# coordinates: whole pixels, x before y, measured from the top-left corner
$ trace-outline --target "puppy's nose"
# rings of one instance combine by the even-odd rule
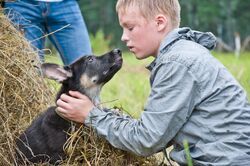
[[[112,52],[115,54],[117,54],[121,55],[121,50],[119,49],[114,49]]]

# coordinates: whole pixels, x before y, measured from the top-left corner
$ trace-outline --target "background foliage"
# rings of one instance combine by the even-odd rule
[[[250,0],[184,0],[179,0],[182,8],[181,16],[182,18],[181,22],[181,26],[188,26],[194,29],[202,31],[210,31],[220,38],[230,46],[234,48],[234,35],[236,31],[241,35],[242,41],[248,36],[250,35],[250,25],[249,27],[250,13],[249,11],[250,7]],[[83,14],[85,18],[88,29],[90,33],[95,34],[100,29],[104,32],[105,38],[109,39],[112,47],[119,47],[124,46],[120,41],[120,39],[122,32],[120,27],[118,21],[117,15],[115,9],[115,5],[117,0],[80,0],[79,3]]]

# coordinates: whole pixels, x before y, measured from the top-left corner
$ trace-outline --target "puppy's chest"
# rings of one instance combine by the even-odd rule
[[[42,124],[43,128],[47,130],[48,128],[51,129],[57,130],[60,131],[64,130],[67,131],[70,129],[71,125],[72,124],[68,121],[64,119],[57,114],[55,110],[57,108],[54,106],[52,107],[50,107],[44,114],[44,118]]]

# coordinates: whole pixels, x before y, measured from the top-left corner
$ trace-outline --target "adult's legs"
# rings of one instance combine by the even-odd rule
[[[56,32],[49,36],[49,37],[57,49],[65,65],[69,65],[70,64],[79,58],[83,56],[92,54],[91,46],[89,37],[87,29],[78,4],[76,0],[65,0],[61,2],[55,2],[47,3],[47,13],[46,18],[47,16],[46,23],[47,33]]]
[[[17,27],[24,32],[25,37],[30,41],[31,45],[37,50],[38,47],[38,52],[40,60],[43,62],[44,60],[44,55],[43,51],[45,43],[45,38],[40,38],[45,35],[44,21],[43,20],[42,16],[42,12],[39,6],[38,2],[34,1],[24,0],[20,0],[22,1],[6,2],[5,3],[5,14],[14,24]]]

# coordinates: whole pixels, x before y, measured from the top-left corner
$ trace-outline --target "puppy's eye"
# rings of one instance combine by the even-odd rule
[[[93,83],[97,83],[98,79],[98,76],[95,76],[91,78],[91,80]]]

